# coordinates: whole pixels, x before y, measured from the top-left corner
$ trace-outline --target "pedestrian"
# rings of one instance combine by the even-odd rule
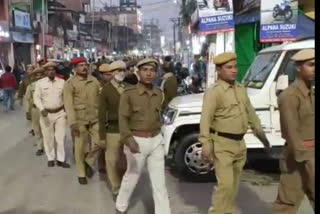
[[[110,65],[106,63],[99,65],[99,72],[101,77],[100,84],[101,82],[101,87],[102,87],[106,84],[110,82],[113,77],[113,72],[109,70],[109,67]]]
[[[315,77],[315,49],[307,49],[297,52],[292,58],[296,65],[297,71],[297,76],[295,81],[285,90],[281,93],[278,100],[280,115],[280,120],[282,136],[286,141],[282,156],[280,160],[280,166],[281,174],[277,198],[273,207],[273,214],[289,214],[298,212],[300,205],[306,194],[314,210],[315,208],[315,148],[314,144],[315,134],[315,93],[312,87],[312,82]]]
[[[111,190],[114,200],[115,200],[119,192],[121,181],[121,177],[117,164],[119,160],[120,154],[120,149],[121,145],[120,142],[119,123],[118,119],[119,109],[120,97],[124,90],[125,86],[123,81],[125,76],[126,64],[122,61],[116,61],[109,65],[108,71],[113,73],[113,77],[111,81],[103,86],[100,96],[99,109],[99,131],[101,144],[106,145],[106,151],[105,155],[106,159],[106,164],[108,179],[111,185]]]
[[[17,95],[20,105],[22,106],[27,103],[22,102],[24,101],[24,96],[26,92],[27,87],[31,82],[31,75],[33,71],[35,68],[35,66],[31,64],[29,64],[28,66],[27,64],[27,69],[26,74],[21,82],[18,92],[18,97]],[[26,105],[25,108],[27,108]]]
[[[40,111],[36,106],[34,103],[34,99],[35,85],[37,81],[45,77],[44,73],[44,69],[40,67],[41,68],[36,68],[33,72],[33,78],[32,83],[29,84],[26,91],[25,99],[28,103],[29,108],[28,112],[31,112],[32,129],[33,129],[37,140],[36,141],[37,151],[35,155],[40,156],[44,154],[44,150],[43,137],[40,124]]]
[[[34,98],[34,102],[36,106],[40,111],[41,114],[40,119],[40,124],[42,132],[45,151],[48,161],[48,167],[53,167],[55,164],[55,158],[57,161],[57,165],[64,168],[70,168],[69,164],[65,162],[65,151],[64,146],[66,133],[66,114],[64,109],[63,98],[63,90],[65,81],[62,79],[56,77],[56,73],[55,69],[56,65],[54,62],[47,62],[43,67],[46,73],[46,77],[36,82],[35,87]],[[55,150],[55,141],[57,145]]]
[[[243,138],[250,126],[254,133],[264,145],[269,155],[270,148],[268,140],[261,126],[260,120],[257,116],[244,87],[236,82],[237,74],[237,57],[235,53],[227,52],[219,55],[214,59],[219,79],[216,84],[210,87],[205,93],[200,124],[200,135],[199,140],[202,144],[202,152],[203,160],[214,163],[216,176],[218,182],[215,194],[212,199],[212,203],[208,213],[211,214],[218,214],[235,213],[234,207],[234,203],[238,190],[241,174],[246,161],[247,150],[245,142]]]
[[[129,203],[130,198],[146,163],[151,182],[154,204],[155,202],[155,214],[171,214],[167,190],[165,182],[165,171],[164,166],[165,150],[163,142],[163,138],[160,132],[161,127],[160,116],[164,99],[161,90],[153,86],[152,82],[156,76],[156,69],[159,63],[155,60],[146,58],[137,64],[139,70],[138,73],[140,77],[140,83],[135,86],[126,89],[120,97],[119,118],[120,142],[124,144],[124,151],[127,161],[127,169],[123,178],[116,202],[116,207],[117,213],[126,213]]]
[[[90,156],[84,157],[88,147],[87,136],[91,137],[91,146],[90,150],[96,150],[96,147],[101,147],[99,139],[98,113],[98,103],[100,84],[97,79],[90,75],[89,74],[89,69],[88,64],[85,58],[80,57],[72,60],[71,63],[74,67],[75,72],[75,76],[71,77],[65,84],[64,89],[64,103],[68,122],[71,128],[72,134],[74,137],[75,158],[78,177],[78,180],[81,185],[87,184],[87,177],[93,177],[93,165],[96,158],[95,156]]]
[[[14,111],[15,107],[14,106],[14,98],[15,90],[17,86],[17,82],[15,76],[11,73],[12,69],[8,64],[6,67],[5,65],[5,72],[0,78],[0,89],[3,89],[3,97],[4,95],[3,103],[5,107],[5,111],[7,112],[11,110],[12,111]]]
[[[17,60],[16,62],[13,69],[12,73],[14,76],[16,80],[17,84],[16,88],[14,89],[18,89],[20,84],[21,78],[21,76],[23,72],[22,68],[19,62]]]
[[[172,73],[172,69],[170,69],[169,64],[164,64],[162,67],[162,68],[164,72],[163,81],[162,79],[161,87],[160,87],[164,93],[165,97],[164,103],[164,107],[167,107],[171,100],[177,96],[178,94],[178,86],[177,79],[173,72]]]
[[[139,83],[138,77],[136,73],[136,67],[135,67],[137,63],[136,61],[132,60],[126,63],[127,70],[126,71],[126,76],[124,80],[124,82],[131,85],[135,85]]]

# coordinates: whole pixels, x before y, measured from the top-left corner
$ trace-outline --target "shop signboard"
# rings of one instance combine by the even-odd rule
[[[261,42],[274,42],[295,41],[297,38],[297,31],[298,9],[298,0],[261,0],[261,16],[260,39]]]
[[[30,15],[29,13],[17,10],[13,10],[14,22],[15,27],[18,27],[31,30],[31,22]]]
[[[16,32],[13,31],[12,33],[12,37],[15,42],[24,43],[34,43],[34,39],[33,34],[30,33]]]
[[[10,36],[9,27],[7,23],[5,22],[1,22],[0,20],[0,42],[9,42],[11,40]]]
[[[234,25],[233,4],[232,0],[197,0],[198,11],[199,19],[199,29],[202,34],[214,34],[232,31],[234,31]]]

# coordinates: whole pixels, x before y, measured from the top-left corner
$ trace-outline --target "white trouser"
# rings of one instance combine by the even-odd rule
[[[49,113],[47,117],[43,117],[41,114],[40,121],[41,129],[43,134],[43,138],[45,151],[49,162],[55,160],[55,141],[57,144],[57,160],[61,162],[65,162],[65,153],[64,144],[66,132],[66,114],[62,109],[60,112],[54,113]]]
[[[171,214],[168,195],[166,186],[165,181],[165,165],[164,161],[165,155],[164,145],[162,143],[163,139],[161,134],[153,138],[146,138],[134,137],[140,148],[141,153],[135,154],[131,153],[129,148],[126,145],[124,148],[124,153],[126,154],[127,162],[127,170],[122,180],[122,181],[118,197],[117,196],[116,207],[119,211],[123,212],[127,210],[132,193],[135,188],[144,166],[146,162],[152,187],[153,198],[155,205],[155,214]]]

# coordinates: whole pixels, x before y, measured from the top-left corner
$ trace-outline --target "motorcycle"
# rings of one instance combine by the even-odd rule
[[[273,9],[273,18],[278,18],[276,17],[281,16],[285,17],[286,22],[287,21],[290,20],[293,16],[293,12],[291,6],[290,1],[286,0],[284,2],[279,5],[278,3]]]

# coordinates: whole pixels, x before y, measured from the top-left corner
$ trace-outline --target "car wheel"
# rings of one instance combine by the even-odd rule
[[[202,160],[202,146],[198,139],[200,133],[192,133],[187,136],[182,138],[176,149],[175,155],[174,156],[175,168],[178,170],[179,174],[186,178],[199,181],[215,181],[214,166],[213,164],[210,164]]]

